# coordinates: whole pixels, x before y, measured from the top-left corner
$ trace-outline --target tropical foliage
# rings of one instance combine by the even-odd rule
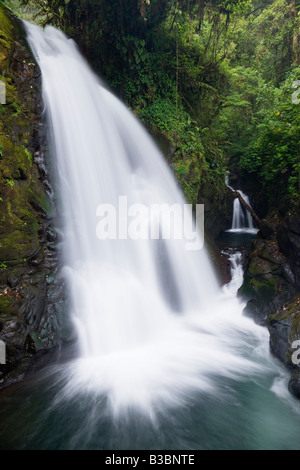
[[[265,188],[266,198],[271,206],[284,199],[299,199],[299,165],[298,145],[300,104],[292,102],[293,84],[300,76],[300,3],[295,0],[31,0],[6,0],[20,15],[26,7],[34,20],[45,26],[51,24],[60,28],[76,40],[94,68],[150,128],[168,138],[175,149],[172,159],[179,180],[183,185],[190,200],[196,201],[203,181],[211,181],[218,188],[222,187],[225,169],[248,172]]]

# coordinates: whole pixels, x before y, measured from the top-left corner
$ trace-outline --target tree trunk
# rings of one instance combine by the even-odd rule
[[[294,63],[299,66],[300,62],[300,58],[299,41],[299,22],[298,13],[295,0],[289,0],[290,10],[291,15],[294,21],[294,29],[293,34],[292,47],[294,58]]]
[[[248,211],[249,211],[254,220],[259,224],[260,223],[260,219],[254,211],[244,199],[238,191],[233,191],[233,193],[240,201],[246,209]]]

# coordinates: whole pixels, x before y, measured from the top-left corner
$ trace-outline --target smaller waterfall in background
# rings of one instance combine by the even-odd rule
[[[232,225],[231,229],[234,230],[242,230],[247,229],[252,230],[254,229],[253,220],[251,215],[242,205],[239,199],[240,198],[235,198],[233,206],[233,212]],[[251,207],[249,199],[247,195],[245,194],[240,190],[237,191],[241,194],[241,195],[247,204]]]
[[[238,197],[234,199],[233,208],[232,225],[230,231],[241,232],[247,232],[255,234],[258,230],[254,227],[253,220],[251,215],[241,203]],[[234,190],[229,184],[229,177],[227,174],[225,177],[225,183],[232,191],[236,191],[240,194],[247,204],[251,207],[250,201],[248,196],[240,190]]]

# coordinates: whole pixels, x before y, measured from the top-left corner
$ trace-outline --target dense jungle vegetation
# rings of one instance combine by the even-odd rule
[[[300,75],[300,2],[295,0],[58,0],[5,0],[7,5],[23,18],[33,20],[44,26],[53,25],[60,28],[75,40],[95,70],[142,120],[153,132],[165,137],[172,147],[171,163],[188,199],[197,203],[203,182],[210,181],[218,192],[226,170],[252,178],[263,191],[267,212],[277,208],[284,210],[291,201],[297,203],[300,191],[300,165],[299,154],[300,108],[298,95]]]

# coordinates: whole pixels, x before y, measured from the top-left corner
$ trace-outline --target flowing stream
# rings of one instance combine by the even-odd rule
[[[287,393],[287,373],[269,354],[268,331],[241,314],[244,306],[236,295],[244,277],[240,253],[230,249],[226,252],[232,267],[232,281],[221,289],[205,249],[190,249],[185,237],[133,237],[153,224],[161,235],[162,225],[146,211],[139,212],[130,238],[124,228],[124,210],[115,225],[113,216],[121,211],[120,204],[136,209],[163,206],[162,214],[175,203],[181,208],[185,201],[163,158],[151,139],[133,115],[95,76],[78,51],[76,45],[52,26],[44,30],[26,23],[28,40],[42,71],[43,93],[58,181],[64,239],[64,274],[67,280],[71,299],[70,314],[78,333],[79,352],[77,357],[66,363],[49,367],[11,394],[2,396],[0,448],[53,449],[299,449],[300,404]],[[186,212],[183,225],[192,227],[192,215]],[[104,207],[112,219],[100,219]],[[99,227],[99,220],[106,221]]]

